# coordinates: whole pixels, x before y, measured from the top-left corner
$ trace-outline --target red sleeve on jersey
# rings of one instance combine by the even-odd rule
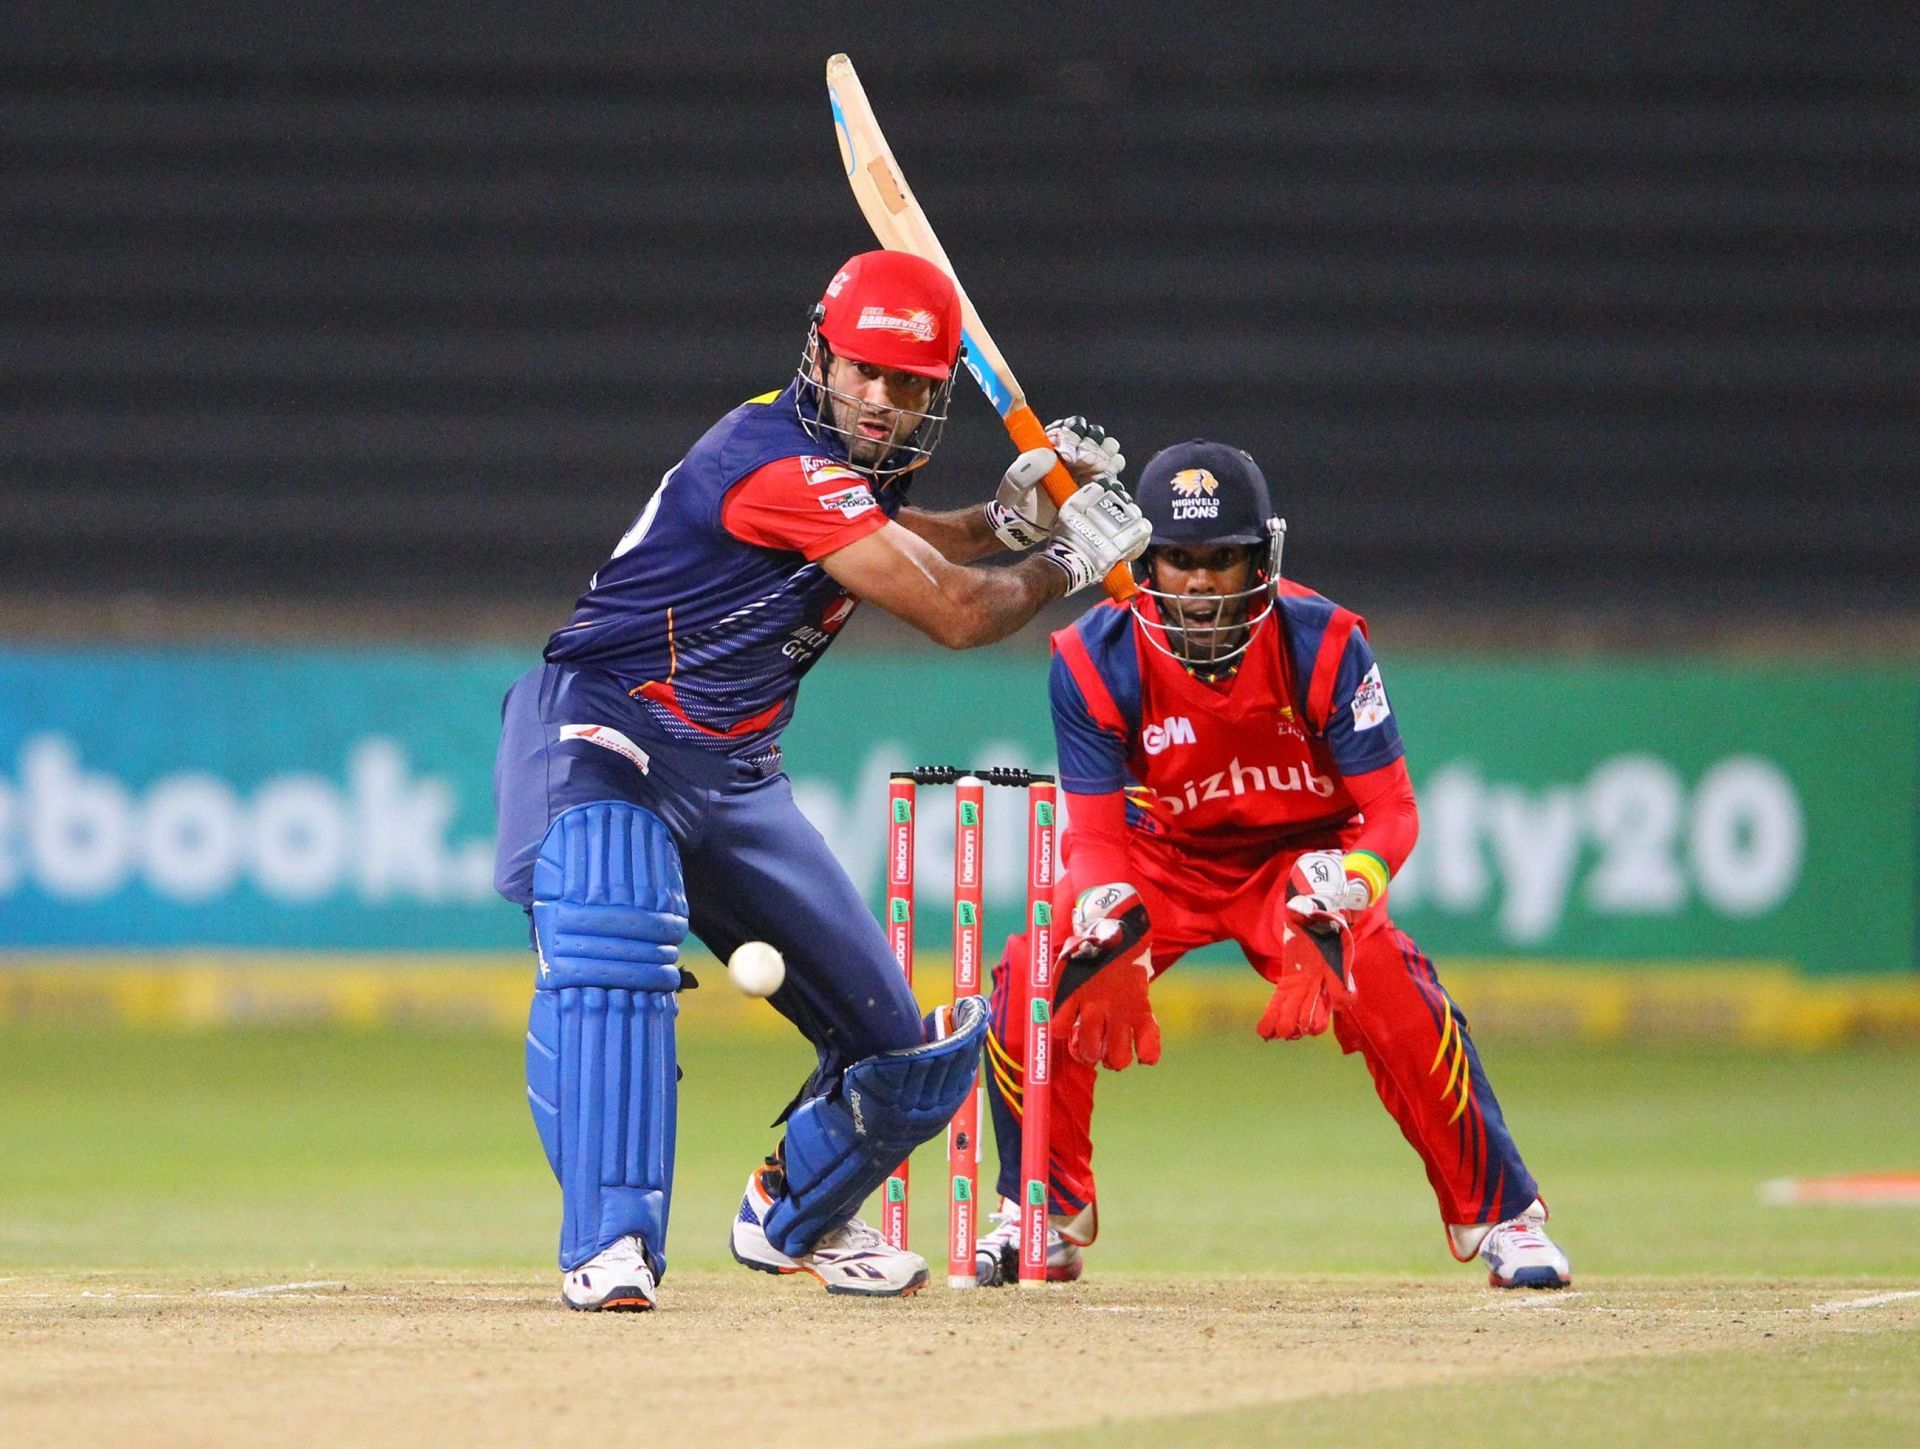
[[[1077,628],[1071,626],[1050,636],[1056,652],[1069,671],[1096,726],[1125,739],[1128,733],[1125,721]]]
[[[1316,731],[1325,734],[1332,709],[1332,696],[1351,633],[1356,627],[1365,635],[1365,623],[1355,613],[1336,605],[1323,634],[1310,679],[1306,703],[1307,720]]]
[[[1403,757],[1377,770],[1344,777],[1344,785],[1365,818],[1359,834],[1346,849],[1368,851],[1384,860],[1390,875],[1401,869],[1418,836],[1417,802]]]
[[[1070,886],[1075,899],[1086,889],[1113,882],[1130,882],[1124,796],[1121,790],[1089,795],[1066,792],[1071,848],[1066,861]]]
[[[884,527],[889,520],[875,499],[867,478],[839,460],[808,456],[782,458],[766,464],[745,476],[729,490],[721,508],[721,524],[731,536],[750,544],[800,553],[813,562]]]

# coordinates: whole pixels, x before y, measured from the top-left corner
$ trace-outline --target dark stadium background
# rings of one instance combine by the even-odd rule
[[[963,277],[1043,416],[1081,409],[1110,423],[1134,457],[1199,431],[1242,443],[1262,461],[1294,523],[1290,571],[1402,628],[1518,645],[1816,637],[1910,653],[1920,581],[1920,153],[1912,8],[1888,5],[1379,5],[1339,10],[1113,2],[1084,14],[1025,6],[807,6],[119,4],[5,5],[0,30],[0,584],[12,637],[438,630],[533,641],[554,623],[665,468],[721,409],[781,381],[796,357],[805,310],[843,255],[870,243],[837,169],[820,70],[828,52],[848,50]],[[980,498],[1010,453],[985,404],[963,384],[954,427],[917,496],[937,506]]]

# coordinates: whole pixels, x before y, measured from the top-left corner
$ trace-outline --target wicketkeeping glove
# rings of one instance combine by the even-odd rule
[[[1258,1034],[1265,1040],[1294,1040],[1323,1033],[1330,1023],[1332,999],[1331,975],[1317,963],[1305,959],[1304,955],[1289,955],[1283,958],[1282,974],[1257,1025]]]
[[[1303,854],[1294,864],[1288,875],[1286,910],[1297,926],[1322,933],[1346,927],[1351,916],[1365,910],[1376,894],[1368,874],[1369,866],[1384,874],[1375,857],[1361,853],[1349,866],[1349,858],[1338,852],[1322,851]]]
[[[1150,927],[1146,906],[1132,886],[1113,882],[1081,892],[1073,910],[1073,933],[1059,950],[1060,977],[1055,996],[1054,1032],[1065,1040],[1070,1056],[1087,1066],[1103,1063],[1111,1070],[1125,1069],[1136,1057],[1142,1064],[1154,1065],[1160,1058],[1160,1032],[1147,998],[1151,978]]]
[[[1348,919],[1366,908],[1376,896],[1372,878],[1385,876],[1384,863],[1364,852],[1348,858],[1337,852],[1311,852],[1300,857],[1289,872],[1284,910],[1281,975],[1256,1029],[1263,1039],[1293,1039],[1321,1033],[1327,1028],[1335,1000],[1349,997],[1355,987],[1351,973],[1352,940]]]
[[[1297,860],[1286,876],[1286,918],[1281,923],[1281,974],[1256,1029],[1265,1039],[1292,1042],[1327,1031],[1336,994],[1344,997],[1355,989],[1351,966],[1354,936],[1348,927],[1348,915],[1364,911],[1374,895],[1365,875],[1349,874],[1346,858],[1334,850],[1314,850]],[[1361,859],[1361,869],[1374,858]]]

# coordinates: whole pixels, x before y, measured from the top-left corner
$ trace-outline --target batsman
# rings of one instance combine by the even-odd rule
[[[987,1004],[974,996],[923,1019],[864,900],[795,803],[779,745],[801,682],[866,599],[955,649],[994,642],[1145,547],[1148,527],[1118,482],[1119,450],[1095,428],[1055,425],[1049,446],[1020,453],[989,504],[939,513],[905,507],[908,485],[941,436],[962,339],[960,294],[944,271],[912,255],[870,251],[839,268],[812,315],[797,376],[728,412],[671,468],[533,668],[507,692],[495,774],[498,890],[528,911],[537,967],[526,1045],[527,1099],[561,1194],[561,1299],[577,1310],[649,1310],[665,1269],[677,1116],[679,947],[690,931],[724,960],[747,942],[768,942],[785,955],[785,979],[769,1000],[814,1045],[817,1065],[780,1115],[786,1135],[749,1180],[728,1230],[735,1259],[767,1274],[811,1274],[831,1292],[867,1296],[912,1294],[928,1280],[924,1259],[889,1245],[855,1213],[911,1148],[939,1132],[975,1086]],[[1081,486],[1056,507],[1038,504],[1040,480],[1061,461]],[[1007,568],[969,566],[1004,549],[1032,551]]]
[[[1567,1258],[1545,1233],[1546,1205],[1508,1130],[1463,1016],[1418,945],[1390,919],[1390,881],[1416,842],[1417,810],[1397,723],[1362,618],[1281,575],[1284,528],[1256,462],[1238,448],[1199,439],[1163,449],[1144,469],[1134,490],[1153,534],[1135,568],[1136,598],[1095,608],[1052,637],[1051,708],[1069,817],[1055,914],[1073,918],[1056,970],[1051,1128],[1048,1278],[1076,1280],[1099,1227],[1091,1135],[1097,1064],[1118,1070],[1161,1054],[1149,988],[1193,948],[1231,940],[1274,989],[1256,1029],[1267,1040],[1294,1040],[1332,1029],[1344,1052],[1361,1054],[1381,1100],[1423,1162],[1455,1258],[1482,1261],[1494,1287],[1560,1288],[1572,1281]],[[1001,1211],[977,1247],[981,1282],[1011,1282],[1018,1267],[1024,1017],[1009,962],[1025,960],[1025,940],[1015,936],[993,978],[987,1076],[1000,1159]]]

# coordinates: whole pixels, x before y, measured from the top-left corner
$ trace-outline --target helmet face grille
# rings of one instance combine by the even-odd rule
[[[830,386],[826,378],[833,353],[830,344],[821,336],[817,319],[809,329],[797,373],[796,413],[808,436],[846,456],[851,466],[883,484],[927,463],[938,443],[947,419],[953,383],[952,375],[935,383],[924,411],[900,409],[902,415],[916,420],[912,430],[889,454],[871,465],[852,460],[859,434],[835,421],[835,401],[858,412],[860,400]]]
[[[1261,624],[1272,614],[1277,604],[1271,582],[1261,577],[1246,589],[1224,594],[1200,595],[1172,594],[1140,583],[1132,606],[1137,622],[1150,645],[1190,669],[1203,672],[1217,671],[1239,659],[1248,650]],[[1190,614],[1195,605],[1213,606],[1214,612],[1202,618]],[[1151,599],[1151,608],[1142,603]]]
[[[1264,553],[1248,545],[1251,581],[1245,589],[1216,594],[1178,594],[1156,588],[1155,554],[1162,545],[1157,538],[1134,565],[1137,592],[1130,606],[1145,638],[1155,649],[1202,676],[1215,676],[1230,671],[1251,645],[1264,621],[1277,609],[1286,524],[1282,518],[1267,518],[1263,531]],[[1212,606],[1211,613],[1195,618],[1194,606]],[[1240,541],[1213,539],[1209,544]]]

